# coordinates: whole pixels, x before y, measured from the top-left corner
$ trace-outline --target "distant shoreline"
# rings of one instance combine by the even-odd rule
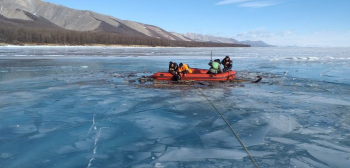
[[[192,47],[175,47],[161,46],[157,46],[139,45],[106,45],[102,44],[84,45],[69,45],[51,44],[23,44],[19,45],[4,43],[0,43],[0,47],[119,47],[142,48],[194,48]]]
[[[242,48],[240,47],[183,47],[163,46],[159,46],[139,45],[119,45],[115,44],[111,45],[103,44],[99,44],[79,45],[72,45],[48,44],[20,44],[20,45],[5,43],[0,43],[0,47],[102,47],[129,48]],[[341,47],[320,46],[319,46],[271,46],[273,47],[272,48],[277,47],[282,48],[350,48],[350,46],[348,47],[347,46]],[[272,47],[242,47],[243,48],[271,48]]]
[[[119,48],[117,47],[124,48],[241,48],[239,47],[188,47],[164,46],[158,46],[140,45],[119,45],[115,44],[111,45],[100,44],[86,45],[69,45],[51,44],[20,44],[20,45],[4,43],[0,43],[0,47],[114,47]],[[250,48],[252,47],[247,47]]]

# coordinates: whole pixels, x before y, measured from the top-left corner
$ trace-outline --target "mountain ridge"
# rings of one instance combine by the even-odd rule
[[[204,42],[211,42],[226,43],[243,44],[249,45],[253,47],[272,47],[272,45],[270,45],[262,41],[253,41],[247,40],[243,41],[239,41],[235,39],[231,38],[222,37],[218,37],[210,35],[205,35],[189,32],[185,34],[183,34],[183,35],[195,41]]]
[[[148,37],[169,40],[173,40],[203,42],[217,43],[240,44],[244,44],[254,46],[265,46],[263,47],[272,46],[260,41],[241,41],[231,38],[219,37],[190,33],[183,34],[174,32],[169,32],[161,28],[156,26],[133,21],[120,19],[109,15],[100,14],[90,10],[79,10],[41,0],[0,0],[1,6],[0,15],[10,19],[15,19],[31,21],[36,21],[32,18],[40,18],[45,20],[46,25],[42,23],[38,25],[45,25],[44,27],[49,27],[47,21],[63,29],[78,31],[104,32],[113,33],[137,37]]]
[[[0,10],[0,15],[13,19],[32,20],[25,15],[23,11],[25,11],[42,17],[48,20],[62,28],[70,30],[81,31],[95,31],[102,32],[107,30],[107,32],[123,33],[124,34],[138,36],[146,36],[156,38],[172,40],[178,40],[191,41],[185,37],[177,35],[176,36],[169,32],[168,32],[161,28],[156,26],[127,20],[123,20],[112,16],[100,14],[93,11],[87,10],[79,10],[47,2],[40,0],[0,0],[2,10]]]
[[[104,38],[108,36],[102,33],[110,33],[119,34],[120,36],[110,35],[116,38],[127,38],[128,43],[134,39],[134,43],[140,43],[140,41],[147,41],[147,38],[155,38],[153,39],[149,39],[146,44],[176,45],[187,46],[215,46],[217,42],[217,46],[240,46],[245,47],[250,45],[248,44],[238,44],[237,40],[231,38],[215,37],[209,37],[205,40],[201,40],[197,38],[192,38],[180,33],[173,32],[169,32],[159,27],[152,25],[128,20],[124,20],[108,15],[98,13],[88,10],[79,10],[41,0],[0,0],[0,22],[4,23],[5,27],[0,25],[3,31],[13,31],[14,34],[19,33],[17,29],[36,28],[46,32],[45,38],[50,39],[45,41],[50,41],[56,39],[53,41],[61,41],[61,39],[58,40],[48,34],[57,34],[48,29],[58,30],[62,33],[65,34],[63,30],[68,30],[71,38],[77,38],[74,34],[79,34],[76,36],[83,36],[87,38],[85,34],[79,33],[73,31],[86,32],[96,32],[101,34],[94,34],[93,36]],[[16,36],[2,35],[12,39],[11,41],[21,42],[21,40],[15,40]],[[171,42],[165,40],[191,42],[195,44]],[[37,38],[41,38],[41,36],[37,37],[37,32],[35,35],[34,30],[28,30],[27,33],[34,33],[33,35]],[[17,30],[11,30],[5,26],[10,25]],[[105,39],[111,41],[124,41],[122,40],[110,39]],[[88,39],[89,43],[99,40],[94,39],[92,40]],[[44,42],[42,38],[36,41]],[[68,38],[67,40],[63,40],[64,42],[71,40]],[[74,44],[77,40],[80,44],[80,41],[75,39]],[[2,41],[7,41],[3,37]],[[203,43],[212,43],[210,44],[201,44]],[[133,37],[132,39],[125,36]],[[62,36],[61,38],[67,38]],[[162,41],[154,40],[158,39]]]

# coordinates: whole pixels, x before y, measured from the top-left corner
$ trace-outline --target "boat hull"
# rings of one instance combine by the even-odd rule
[[[181,76],[181,80],[186,80],[205,81],[222,81],[231,80],[235,78],[236,76],[236,71],[230,70],[232,71],[216,74],[205,74],[209,71],[204,69],[198,69],[192,68],[190,69],[194,72],[190,74],[186,74],[185,76]],[[173,75],[167,72],[159,72],[152,75],[152,78],[156,80],[167,80],[169,81],[173,79]]]

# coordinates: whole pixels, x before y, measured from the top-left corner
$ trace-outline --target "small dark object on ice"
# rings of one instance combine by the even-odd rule
[[[143,84],[147,82],[147,79],[141,78],[137,81],[139,81],[139,83]]]
[[[129,83],[135,83],[137,81],[135,80],[128,80]]]
[[[139,83],[146,83],[148,81],[147,77],[143,76],[142,77],[138,79]]]
[[[136,77],[138,75],[135,73],[131,73],[127,75],[128,78],[132,77]]]
[[[211,85],[207,82],[201,81],[197,82],[201,85]]]
[[[262,77],[261,76],[257,76],[258,80],[257,80],[252,83],[257,83],[261,81],[262,79]]]
[[[138,82],[142,84],[146,83],[147,82],[152,82],[153,80],[153,78],[145,76],[142,76],[142,77],[138,79]]]

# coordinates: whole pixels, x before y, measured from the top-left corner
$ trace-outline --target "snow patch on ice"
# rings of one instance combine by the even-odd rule
[[[326,104],[339,105],[350,106],[350,101],[343,100],[334,98],[320,97],[311,97],[313,98],[309,98],[308,101],[310,101]]]
[[[27,134],[37,132],[37,129],[35,125],[31,124],[23,124],[19,125],[13,126],[14,130],[14,133],[21,134]]]
[[[310,144],[302,143],[304,144],[300,144],[297,146],[308,151],[309,155],[310,154],[317,159],[327,164],[332,167],[344,167],[344,168],[349,166],[349,161],[350,163],[349,157],[350,159],[350,153],[348,152],[344,152],[327,148],[311,144]]]
[[[321,163],[315,161],[309,158],[303,157],[302,158],[302,159],[312,165],[314,166],[312,167],[323,168],[329,168],[329,166],[327,166]]]
[[[45,134],[39,134],[29,137],[29,139],[36,139],[45,137]]]
[[[212,159],[216,158],[217,159],[241,159],[248,155],[243,151],[238,150],[218,149],[206,149],[186,148],[182,148],[170,147],[163,156],[159,158],[159,161],[197,161],[210,158]]]
[[[143,113],[138,114],[138,119],[133,118],[132,120],[141,127],[145,129],[148,133],[147,138],[152,139],[150,138],[166,137],[169,133],[169,131],[180,130],[190,127],[189,125],[185,125],[180,121],[176,118],[165,118],[161,116],[155,115],[151,115]],[[198,124],[199,120],[198,122],[192,123],[193,125]],[[166,126],[166,127],[163,126],[167,125]]]
[[[270,137],[269,139],[273,141],[285,144],[292,145],[299,144],[300,142],[293,140],[285,138],[279,137]]]
[[[227,148],[233,148],[240,147],[240,145],[238,141],[228,129],[224,130],[220,130],[212,132],[209,133],[201,136],[201,138],[204,143],[208,147],[213,147],[224,146]]]
[[[200,161],[204,159],[233,159],[237,160],[242,158],[247,157],[247,155],[243,150],[229,149],[220,149],[216,148],[210,149],[186,148],[185,148],[169,147],[165,154],[158,159],[160,161]],[[256,156],[260,157],[272,154],[271,152],[265,152],[251,151],[252,156]]]
[[[298,168],[312,168],[309,164],[299,160],[292,158],[290,160],[290,164],[295,167]]]
[[[336,149],[340,151],[349,152],[350,154],[350,148],[348,147],[337,145],[334,144],[326,141],[320,140],[311,140],[314,142],[325,147],[330,148]]]
[[[80,151],[88,150],[93,149],[94,139],[90,138],[87,139],[83,140],[82,140],[74,143],[75,147]]]
[[[74,152],[79,151],[77,149],[69,145],[67,146],[62,147],[55,152],[58,154],[65,154]]]
[[[264,118],[267,123],[272,127],[273,127],[273,129],[277,130],[282,133],[288,133],[292,131],[292,130],[300,125],[296,120],[296,119],[291,116],[281,115],[283,114],[266,113],[265,115],[264,113]]]
[[[13,154],[9,153],[1,153],[0,156],[1,159],[7,159],[13,156]]]
[[[212,126],[212,128],[224,125],[226,124],[223,119],[219,118],[221,119],[216,119]]]
[[[300,134],[306,134],[304,135],[311,134],[328,134],[333,132],[333,130],[331,129],[326,129],[318,127],[306,127],[308,128],[303,128],[300,130]]]

